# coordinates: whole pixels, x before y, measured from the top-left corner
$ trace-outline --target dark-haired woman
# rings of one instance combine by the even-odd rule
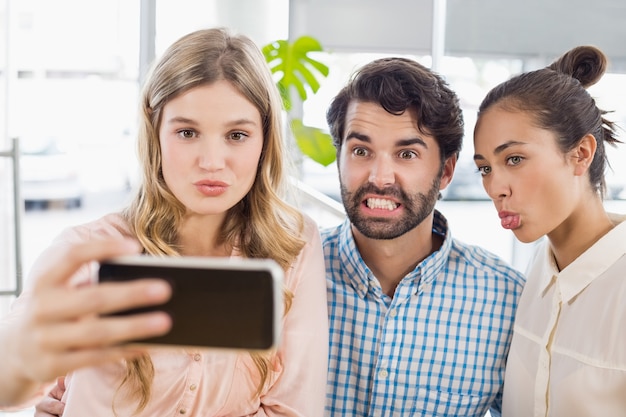
[[[521,242],[533,242],[543,238],[527,271],[527,281],[517,311],[515,329],[506,369],[503,404],[503,417],[525,416],[626,416],[626,232],[626,216],[607,213],[603,204],[604,174],[607,163],[605,147],[617,143],[616,126],[606,118],[586,89],[600,79],[607,67],[606,56],[595,47],[581,46],[568,51],[548,67],[519,75],[499,85],[489,92],[480,107],[474,134],[475,162],[483,178],[483,185],[494,203],[503,227],[511,230]]]

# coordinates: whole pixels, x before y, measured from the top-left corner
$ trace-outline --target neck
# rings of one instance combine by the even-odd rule
[[[611,230],[614,226],[607,213],[600,198],[594,198],[585,202],[575,211],[557,228],[548,234],[549,241],[559,270],[564,269]]]
[[[185,256],[220,256],[218,257],[230,256],[233,248],[225,243],[220,241],[220,233],[223,222],[223,217],[203,216],[187,216],[183,221],[178,234],[179,239],[178,243],[181,248],[181,254]]]
[[[432,233],[432,215],[414,229],[397,238],[388,240],[379,240],[368,238],[352,227],[352,232],[361,257],[380,283],[383,292],[392,297],[399,282],[423,260],[441,247],[443,239]]]

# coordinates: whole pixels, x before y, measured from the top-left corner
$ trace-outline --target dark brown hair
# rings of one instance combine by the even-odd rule
[[[445,80],[434,72],[415,61],[399,57],[376,59],[365,65],[354,73],[350,81],[333,99],[326,116],[335,147],[339,151],[342,146],[347,108],[351,101],[357,101],[377,103],[391,114],[399,115],[408,110],[417,116],[418,129],[422,132],[433,136],[438,142],[442,162],[452,156],[458,156],[461,149],[464,132],[464,123],[458,97],[449,87]]]
[[[489,92],[479,107],[478,120],[483,112],[497,104],[503,108],[515,111],[521,111],[531,114],[537,126],[555,132],[561,152],[566,153],[573,149],[586,134],[593,134],[598,146],[588,173],[592,188],[603,197],[606,187],[604,174],[608,164],[604,142],[613,145],[620,142],[617,138],[616,125],[603,116],[608,112],[598,108],[594,100],[586,89],[600,80],[607,67],[607,58],[601,50],[592,46],[578,46],[568,51],[551,64],[545,68],[520,74],[498,85]]]

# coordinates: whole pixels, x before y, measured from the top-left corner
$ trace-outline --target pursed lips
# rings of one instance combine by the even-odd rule
[[[517,228],[521,225],[520,219],[520,215],[516,213],[502,210],[503,211],[498,211],[498,215],[501,220],[501,226],[506,229],[510,229],[512,230]]]
[[[229,185],[228,184],[222,181],[212,180],[202,180],[194,182],[194,185],[199,186],[205,186],[222,187],[226,187]]]
[[[207,196],[216,196],[221,194],[225,192],[229,185],[226,183],[221,181],[205,180],[201,180],[193,183],[194,186],[203,194]]]

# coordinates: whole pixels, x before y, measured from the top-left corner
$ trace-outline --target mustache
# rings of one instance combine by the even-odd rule
[[[406,200],[407,195],[401,188],[396,185],[380,188],[375,185],[371,183],[369,183],[359,188],[355,194],[355,197],[359,200],[363,200],[366,194],[372,193],[373,194],[377,194],[381,196],[393,197],[400,200]]]

